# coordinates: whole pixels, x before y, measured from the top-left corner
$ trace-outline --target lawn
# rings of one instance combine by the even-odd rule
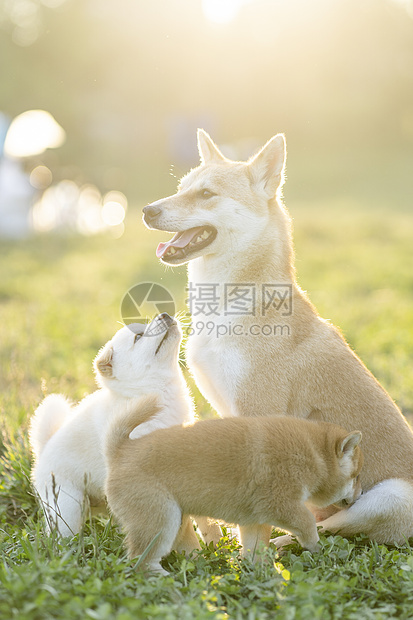
[[[236,542],[224,536],[218,549],[204,548],[189,558],[173,553],[164,561],[172,576],[143,578],[126,558],[122,534],[114,522],[95,518],[78,537],[65,544],[46,537],[29,481],[30,459],[27,437],[28,419],[45,393],[61,392],[76,401],[95,388],[91,364],[97,351],[119,327],[121,299],[129,288],[140,281],[158,281],[172,292],[181,311],[185,308],[186,269],[168,270],[156,261],[155,245],[166,236],[144,230],[137,206],[129,211],[125,234],[121,239],[42,236],[22,242],[0,242],[0,411],[3,434],[0,465],[0,618],[30,620],[55,618],[128,620],[134,618],[190,619],[259,618],[301,619],[328,618],[413,618],[413,557],[411,547],[396,548],[373,544],[361,536],[348,540],[335,536],[322,536],[322,551],[314,556],[294,544],[281,559],[271,548],[262,562],[254,565],[240,559]],[[365,207],[344,200],[329,204],[290,204],[294,221],[298,279],[322,315],[341,327],[348,341],[401,407],[409,420],[413,414],[413,374],[410,366],[413,355],[413,243],[413,214],[405,210]],[[200,417],[214,415],[192,384]]]

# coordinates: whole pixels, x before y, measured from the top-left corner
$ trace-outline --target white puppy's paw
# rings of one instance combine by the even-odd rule
[[[286,546],[293,543],[294,541],[293,537],[290,535],[282,535],[284,536],[280,536],[273,539],[271,539],[271,541],[276,547],[279,550],[283,549]]]
[[[165,428],[165,426],[158,421],[160,420],[150,420],[143,423],[134,428],[129,435],[129,439],[137,439],[150,433],[161,428]]]

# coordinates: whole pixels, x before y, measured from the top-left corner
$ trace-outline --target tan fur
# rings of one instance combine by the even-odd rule
[[[362,435],[357,431],[350,433],[337,426],[294,419],[270,417],[202,421],[186,427],[177,426],[155,431],[135,441],[128,439],[130,430],[136,426],[140,411],[120,419],[118,427],[116,419],[108,430],[107,441],[108,474],[106,492],[109,507],[126,531],[130,557],[141,555],[158,535],[145,560],[149,569],[160,570],[159,561],[172,547],[189,549],[185,542],[185,531],[188,527],[188,514],[202,515],[241,525],[241,535],[244,548],[253,551],[259,542],[268,545],[271,528],[268,524],[274,524],[293,533],[303,546],[314,551],[317,547],[318,537],[315,519],[303,502],[308,501],[321,507],[344,499],[350,504],[360,495],[360,485],[357,479],[362,463],[362,454],[358,444]],[[148,413],[154,402],[142,404]]]
[[[105,441],[105,454],[110,462],[117,457],[121,444],[137,426],[147,422],[158,414],[162,409],[158,395],[154,394],[150,394],[141,398],[138,404],[128,416],[118,416],[115,423],[110,426],[110,432],[107,433]],[[131,426],[131,420],[136,420],[135,426]]]
[[[347,429],[358,428],[362,431],[365,465],[361,476],[364,502],[329,518],[323,525],[331,530],[349,534],[361,530],[379,542],[402,543],[413,534],[413,434],[397,406],[348,345],[338,329],[322,318],[296,282],[290,218],[280,198],[285,164],[284,137],[277,135],[249,162],[232,162],[223,157],[208,135],[200,130],[198,139],[202,164],[183,178],[175,195],[155,203],[160,213],[147,222],[149,227],[169,231],[183,231],[195,226],[209,225],[215,227],[217,235],[210,245],[184,259],[162,259],[169,264],[188,262],[189,285],[215,283],[255,283],[256,309],[261,307],[263,284],[285,284],[291,286],[292,315],[285,315],[281,309],[270,307],[264,316],[259,312],[252,316],[227,317],[222,300],[216,316],[198,313],[195,320],[228,325],[231,319],[240,324],[244,333],[254,325],[284,325],[284,332],[271,336],[247,336],[194,334],[189,338],[187,352],[189,365],[201,391],[222,416],[278,415],[300,417],[338,424]],[[201,188],[206,188],[217,194],[208,200],[202,199]]]

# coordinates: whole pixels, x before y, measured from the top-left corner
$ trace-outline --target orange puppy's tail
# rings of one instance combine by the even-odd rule
[[[155,394],[151,394],[143,397],[132,410],[117,416],[109,426],[106,434],[105,443],[105,454],[109,462],[113,459],[120,448],[121,450],[122,445],[128,438],[133,429],[143,423],[149,420],[158,413],[161,409],[159,402],[159,397]]]

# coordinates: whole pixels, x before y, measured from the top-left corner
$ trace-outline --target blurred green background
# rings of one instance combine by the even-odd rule
[[[0,412],[15,424],[22,423],[47,391],[62,391],[75,400],[94,388],[91,364],[94,355],[119,326],[121,298],[136,282],[154,280],[167,286],[176,297],[179,309],[184,309],[186,268],[168,270],[155,259],[156,244],[166,236],[145,230],[139,214],[145,203],[174,192],[178,178],[197,162],[196,127],[205,127],[228,156],[245,159],[275,133],[285,132],[289,151],[284,199],[294,219],[298,277],[322,315],[340,326],[353,347],[406,412],[413,412],[413,309],[413,0],[387,0],[99,0],[0,0],[0,111],[10,119],[29,109],[47,109],[67,133],[63,146],[22,160],[26,173],[41,165],[51,170],[53,185],[66,179],[80,186],[93,183],[102,194],[112,189],[124,193],[129,203],[123,235],[101,234],[84,238],[62,230],[15,241],[0,239]],[[210,412],[198,394],[197,403],[202,415]]]

